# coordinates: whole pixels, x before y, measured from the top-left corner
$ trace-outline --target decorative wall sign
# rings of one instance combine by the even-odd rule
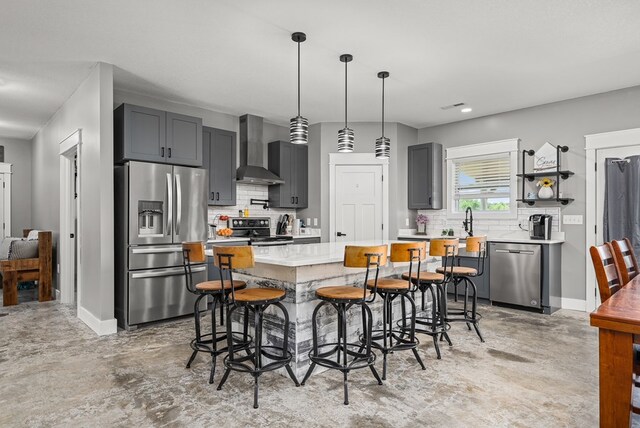
[[[535,172],[539,172],[550,171],[555,170],[557,166],[557,153],[556,148],[548,142],[546,142],[541,148],[537,150],[534,156],[534,166],[533,168]]]

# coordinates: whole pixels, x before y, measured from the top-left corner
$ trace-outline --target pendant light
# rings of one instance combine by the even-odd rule
[[[294,32],[291,37],[294,42],[297,43],[298,53],[298,96],[297,101],[298,113],[296,117],[290,120],[290,142],[294,144],[307,144],[308,140],[308,120],[300,115],[300,44],[306,40],[306,34],[301,32]]]
[[[390,156],[390,139],[384,136],[384,115],[385,111],[384,106],[384,79],[390,76],[389,72],[385,71],[382,71],[377,74],[378,78],[382,79],[382,120],[381,124],[382,130],[382,136],[376,140],[375,147],[375,154],[376,158],[383,159],[388,159]]]
[[[348,127],[347,118],[347,64],[353,60],[353,56],[349,54],[344,54],[340,56],[340,61],[345,64],[345,127],[338,131],[338,152],[347,153],[353,152],[354,148],[354,131]]]

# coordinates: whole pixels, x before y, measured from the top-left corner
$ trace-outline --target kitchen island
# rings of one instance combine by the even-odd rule
[[[400,242],[395,240],[366,241],[259,247],[255,247],[255,268],[234,273],[234,279],[246,281],[249,287],[275,287],[286,291],[286,297],[283,303],[288,310],[290,319],[289,350],[293,356],[292,367],[299,378],[305,374],[309,365],[308,354],[312,345],[312,313],[319,301],[315,296],[315,292],[319,287],[345,285],[360,285],[364,282],[365,269],[344,268],[343,263],[344,249],[346,245],[372,246]],[[282,344],[282,316],[279,310],[270,307],[265,314],[265,334],[264,341],[277,346]],[[334,341],[337,335],[337,317],[335,311],[328,306],[322,309],[318,318],[319,342]],[[355,308],[349,314],[349,324],[348,328],[349,340],[355,342],[361,331],[362,324],[359,310]],[[408,263],[396,264],[389,262],[380,272],[380,278],[398,276],[408,270]],[[374,327],[380,324],[382,316],[381,300],[378,296],[371,306],[374,317]],[[436,265],[435,259],[431,258],[422,265],[424,270],[434,270]],[[212,250],[207,250],[207,255],[212,256]],[[399,308],[394,314],[400,314]]]

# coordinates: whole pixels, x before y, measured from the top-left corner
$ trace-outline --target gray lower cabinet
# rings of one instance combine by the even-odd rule
[[[408,147],[408,209],[442,209],[442,178],[443,170],[442,145],[435,143],[426,143]]]
[[[293,242],[295,246],[296,245],[307,244],[312,244],[321,243],[321,239],[318,235],[317,237],[297,238],[295,238]]]
[[[268,144],[268,169],[286,182],[283,184],[269,186],[269,199],[271,207],[290,208],[308,208],[308,147],[305,145],[298,145],[283,141],[275,141]]]
[[[178,165],[202,167],[202,119],[129,104],[122,104],[114,110],[114,161],[119,164],[130,160],[173,164]]]
[[[236,133],[231,131],[222,130],[208,127],[203,127],[202,137],[203,139],[203,167],[209,171],[209,181],[208,204],[218,206],[232,206],[236,204]]]

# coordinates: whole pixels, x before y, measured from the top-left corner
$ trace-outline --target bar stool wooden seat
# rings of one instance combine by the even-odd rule
[[[365,278],[362,286],[345,286],[323,287],[316,290],[316,297],[321,300],[314,310],[312,317],[312,325],[313,337],[312,348],[309,354],[311,364],[302,382],[303,386],[317,365],[343,372],[344,404],[349,405],[348,392],[348,373],[353,370],[369,367],[379,385],[383,383],[374,366],[376,355],[372,351],[372,312],[368,305],[374,301],[376,296],[379,271],[380,267],[386,265],[388,248],[386,244],[379,246],[345,246],[343,266],[350,268],[366,268]],[[318,344],[317,316],[320,309],[327,305],[333,307],[337,313],[338,329],[337,342]],[[347,311],[352,308],[360,306],[362,312],[363,334],[362,343],[348,343],[347,338]],[[373,292],[366,288],[372,268],[375,268]]]
[[[378,294],[383,301],[383,312],[382,329],[372,330],[372,346],[383,353],[383,367],[382,380],[386,380],[387,366],[387,356],[396,351],[411,350],[422,370],[426,370],[417,350],[419,343],[415,330],[416,312],[415,302],[409,291],[416,291],[409,279],[403,279],[383,278],[385,279],[371,280],[367,281],[367,288]],[[409,263],[410,273],[414,268],[414,262],[418,270],[422,260],[426,259],[426,242],[414,242],[410,243],[392,243],[390,260],[394,263]],[[406,300],[410,303],[411,311],[408,328],[405,324],[398,328],[394,328],[393,303],[399,297],[402,313],[402,321],[406,318]],[[365,344],[366,337],[362,335],[361,340]]]
[[[448,345],[453,346],[448,334],[450,326],[446,321],[446,286],[451,276],[444,273],[425,271],[421,271],[421,259],[415,271],[410,267],[410,271],[403,274],[401,278],[410,279],[413,286],[412,292],[417,291],[421,292],[421,312],[427,311],[426,295],[431,297],[430,315],[416,316],[416,332],[431,336],[433,341],[437,359],[441,359],[441,353],[438,340],[446,339]],[[429,255],[441,258],[443,263],[444,272],[450,273],[454,263],[454,258],[458,253],[459,239],[434,239],[429,242]],[[403,321],[396,323],[405,329],[409,318],[403,315]],[[424,258],[427,254],[425,241],[420,248],[424,248]]]
[[[216,362],[217,356],[227,352],[227,346],[219,348],[217,343],[227,341],[226,329],[220,332],[217,331],[216,320],[216,311],[217,305],[223,305],[225,295],[231,292],[231,282],[210,281],[194,284],[191,268],[191,263],[202,263],[206,261],[204,242],[187,242],[182,244],[183,256],[183,265],[185,270],[186,286],[188,291],[198,296],[194,304],[194,316],[196,337],[190,342],[190,346],[193,351],[187,363],[186,368],[190,367],[198,353],[202,352],[210,354],[212,360],[209,381],[212,385],[216,368]],[[211,296],[211,333],[202,334],[200,304],[202,299],[207,299]],[[245,329],[243,333],[237,332],[232,333],[234,347],[239,348],[247,346],[251,339],[247,334],[245,317]],[[246,288],[246,283],[242,281],[235,281],[234,285],[239,289]],[[221,320],[220,325],[224,325],[223,311],[221,308]]]
[[[611,242],[611,245],[618,268],[621,274],[622,283],[625,284],[638,275],[639,271],[638,263],[630,239],[626,238],[622,240],[615,240]]]
[[[290,365],[293,356],[288,349],[289,327],[289,317],[288,312],[282,302],[286,295],[284,290],[273,288],[248,288],[236,291],[234,286],[230,286],[231,292],[226,294],[229,303],[227,311],[227,336],[229,353],[224,360],[226,370],[217,389],[221,390],[232,370],[240,372],[249,373],[254,379],[254,408],[258,408],[259,378],[263,373],[285,367],[289,375],[296,386],[300,385]],[[225,283],[234,284],[233,275],[234,269],[248,269],[253,268],[255,264],[253,246],[239,246],[237,247],[214,247],[214,258],[216,266],[229,276],[229,280],[221,280]],[[231,320],[234,312],[243,307],[246,315],[250,310],[254,316],[254,330],[253,347],[246,347],[247,354],[242,356],[236,355],[237,349],[232,346]],[[284,316],[283,327],[284,332],[282,346],[263,345],[263,331],[264,311],[271,306],[279,308]],[[263,358],[268,359],[267,365],[263,363]]]
[[[472,324],[481,342],[485,341],[478,326],[482,315],[477,312],[477,288],[472,278],[483,274],[485,265],[486,255],[486,236],[473,236],[466,239],[466,245],[465,249],[467,253],[477,253],[477,268],[460,266],[460,259],[458,259],[458,266],[453,266],[450,272],[445,273],[451,280],[449,283],[454,285],[454,300],[457,301],[458,291],[458,286],[463,283],[465,291],[464,300],[462,308],[449,308],[447,302],[446,322],[465,322],[470,331]],[[443,269],[439,267],[438,272],[444,273]],[[471,289],[472,295],[468,295]],[[472,306],[469,310],[469,304]]]

